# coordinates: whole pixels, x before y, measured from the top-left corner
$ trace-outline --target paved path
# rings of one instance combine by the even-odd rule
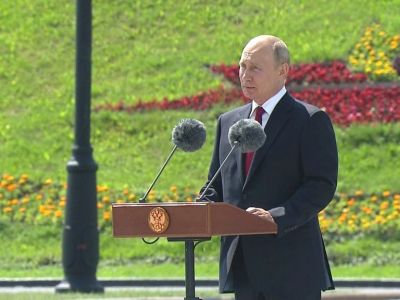
[[[161,280],[102,280],[98,281],[105,287],[105,295],[102,295],[101,299],[116,300],[132,299],[141,300],[182,300],[184,297],[135,297],[134,295],[141,295],[149,293],[162,295],[172,291],[177,294],[184,295],[185,290],[181,280]],[[333,291],[328,291],[323,293],[322,300],[400,300],[400,281],[396,280],[387,281],[359,280],[336,281],[337,289]],[[0,294],[8,293],[12,294],[17,293],[55,293],[55,286],[60,282],[57,280],[38,280],[0,279]],[[233,300],[232,295],[218,295],[217,280],[199,280],[196,289],[196,296],[206,300]],[[114,296],[116,291],[131,291],[133,296],[129,298]],[[93,294],[93,298],[85,298],[85,300],[100,299]],[[106,297],[108,293],[111,297]],[[78,294],[76,299],[80,299]]]
[[[327,300],[400,300],[400,288],[339,288],[336,290],[323,293],[322,299]],[[133,297],[128,298],[120,297],[105,297],[108,292],[119,291],[125,290],[140,293],[153,291],[162,294],[168,292],[175,291],[180,294],[184,294],[184,288],[178,287],[165,287],[161,288],[141,287],[105,287],[105,296],[103,295],[100,299],[115,300],[135,299],[138,300],[182,300],[182,297]],[[30,293],[34,292],[49,293],[54,293],[54,287],[28,287],[17,286],[13,287],[0,287],[0,293],[8,293],[12,294],[17,293]],[[233,300],[232,295],[219,295],[217,288],[196,288],[196,296],[206,300]],[[99,297],[93,296],[93,298],[84,298],[87,300],[99,299]],[[210,295],[216,295],[204,297],[203,294]],[[79,299],[78,294],[76,299]]]

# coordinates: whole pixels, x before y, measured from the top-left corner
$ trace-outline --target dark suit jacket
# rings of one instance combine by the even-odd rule
[[[243,155],[238,151],[230,156],[208,194],[208,199],[214,201],[223,201],[245,209],[251,206],[269,209],[280,206],[285,207],[286,215],[274,219],[278,225],[278,235],[263,235],[241,236],[240,243],[243,251],[244,261],[250,277],[260,290],[264,290],[269,295],[279,295],[291,291],[294,300],[303,291],[333,289],[333,283],[318,220],[317,214],[332,200],[336,188],[338,165],[336,141],[331,122],[326,113],[316,107],[293,99],[287,92],[274,109],[265,128],[266,141],[262,147],[256,151],[247,179],[243,174]],[[229,128],[240,119],[248,118],[251,110],[251,103],[219,116],[214,149],[209,174],[209,181],[231,149],[228,139]],[[220,278],[220,292],[233,292],[230,267],[237,245],[238,238],[233,236],[221,237]]]

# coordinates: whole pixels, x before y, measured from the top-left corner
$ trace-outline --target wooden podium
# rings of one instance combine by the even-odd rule
[[[185,264],[186,300],[200,299],[195,297],[194,254],[194,248],[201,241],[208,240],[213,236],[240,235],[267,234],[272,234],[277,232],[276,225],[259,217],[227,203],[201,202],[175,202],[171,203],[128,203],[112,204],[113,236],[119,238],[142,237],[167,237],[169,241],[185,241]]]

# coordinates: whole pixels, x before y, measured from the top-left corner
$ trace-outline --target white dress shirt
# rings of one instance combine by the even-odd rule
[[[286,89],[284,85],[281,90],[276,94],[267,100],[262,106],[266,113],[265,112],[262,116],[262,122],[261,124],[264,129],[268,121],[269,117],[272,113],[274,109],[281,99],[286,92]],[[255,119],[255,109],[259,106],[253,99],[252,104],[252,109],[249,118],[254,119]]]

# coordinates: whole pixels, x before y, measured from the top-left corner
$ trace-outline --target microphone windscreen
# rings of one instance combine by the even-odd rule
[[[260,123],[255,120],[251,119],[241,119],[230,127],[228,134],[229,142],[232,147],[233,147],[235,143],[238,143],[242,153],[254,152],[263,145],[266,139],[266,135]]]
[[[172,142],[180,149],[186,152],[194,152],[202,147],[206,139],[206,130],[205,125],[201,122],[197,120],[193,119],[182,119],[174,128],[172,132]]]

